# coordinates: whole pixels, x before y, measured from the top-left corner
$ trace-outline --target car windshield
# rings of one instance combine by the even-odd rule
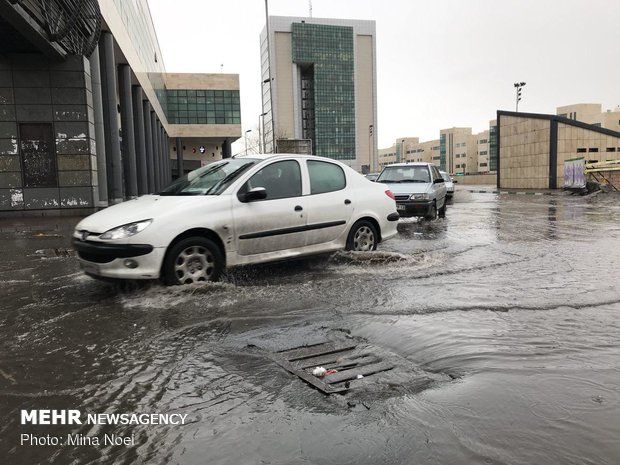
[[[178,179],[161,191],[157,195],[170,196],[197,195],[219,195],[242,173],[260,160],[244,158],[242,159],[228,159],[212,163],[206,166],[193,171]]]
[[[445,182],[450,182],[452,181],[449,175],[445,172],[440,172],[441,175]]]
[[[382,171],[377,180],[377,182],[393,183],[404,183],[413,182],[426,183],[430,182],[430,174],[428,168],[425,166],[394,166],[392,167],[387,167]]]

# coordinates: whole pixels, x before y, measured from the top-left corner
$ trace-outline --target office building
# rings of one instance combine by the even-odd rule
[[[82,214],[147,193],[158,191],[172,179],[173,174],[230,155],[232,142],[241,135],[239,83],[237,75],[167,74],[146,0],[69,0],[62,2],[0,0],[0,214]]]
[[[375,21],[271,16],[260,37],[262,69],[262,92],[265,152],[277,151],[277,139],[307,139],[312,141],[313,151],[316,155],[337,159],[362,172],[374,170],[377,165],[376,52]]]

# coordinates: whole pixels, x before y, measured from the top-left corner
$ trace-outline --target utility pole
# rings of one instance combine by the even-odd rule
[[[518,107],[520,99],[521,101],[522,88],[527,84],[524,82],[518,82],[513,84],[516,89],[516,112],[518,112]]]

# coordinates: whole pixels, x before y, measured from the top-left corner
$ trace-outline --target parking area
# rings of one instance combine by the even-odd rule
[[[432,221],[400,220],[396,237],[380,245],[376,252],[345,252],[297,261],[228,270],[221,282],[197,286],[111,285],[84,277],[70,249],[71,219],[57,219],[46,228],[0,226],[0,344],[0,455],[13,464],[50,463],[180,463],[184,464],[435,463],[584,463],[613,464],[620,455],[620,287],[620,198],[615,193],[585,198],[565,195],[507,195],[459,185],[444,218]],[[188,414],[188,423],[181,426],[108,426],[104,432],[135,435],[134,445],[98,447],[19,447],[19,410],[37,408],[78,409],[95,412],[155,412]],[[366,357],[388,369],[337,380],[357,382],[352,388],[328,395],[273,360],[272,354],[335,342],[358,351],[346,361]],[[38,431],[92,434],[91,427],[59,426]],[[309,354],[317,357],[331,354],[329,350]]]

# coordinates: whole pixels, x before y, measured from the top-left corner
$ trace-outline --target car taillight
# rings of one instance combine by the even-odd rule
[[[386,189],[385,194],[393,200],[395,200],[395,196],[394,195],[391,191],[392,190],[387,190]]]

